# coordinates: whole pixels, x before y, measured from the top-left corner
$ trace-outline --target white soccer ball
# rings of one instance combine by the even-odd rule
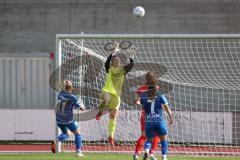
[[[138,6],[134,8],[133,11],[134,16],[139,17],[143,17],[145,14],[145,9],[143,8],[144,7]]]

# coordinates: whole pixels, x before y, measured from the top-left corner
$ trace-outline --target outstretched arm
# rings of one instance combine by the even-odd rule
[[[128,65],[124,66],[125,74],[126,74],[131,71],[134,65],[134,62],[132,58],[128,59],[130,60],[130,63]]]
[[[75,101],[75,105],[74,105],[76,109],[80,109],[82,111],[86,110],[85,109],[85,107],[81,99],[78,99]]]
[[[107,74],[110,67],[110,63],[112,58],[112,54],[110,54],[107,59],[105,63],[105,67]]]

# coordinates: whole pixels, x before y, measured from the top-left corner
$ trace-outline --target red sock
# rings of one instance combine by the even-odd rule
[[[139,155],[138,154],[139,150],[142,149],[143,146],[146,140],[146,136],[140,136],[135,147],[135,154]]]
[[[153,140],[152,147],[150,153],[151,154],[153,154],[154,150],[156,150],[158,146],[159,140],[160,140],[158,136],[155,136]]]

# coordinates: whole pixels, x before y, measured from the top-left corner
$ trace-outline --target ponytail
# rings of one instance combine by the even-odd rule
[[[155,73],[151,71],[149,71],[148,73],[147,71],[146,78],[146,84],[148,87],[148,97],[151,99],[155,99],[155,98],[157,95],[157,91],[156,87],[157,79]]]

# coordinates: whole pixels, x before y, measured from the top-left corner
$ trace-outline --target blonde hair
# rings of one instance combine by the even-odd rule
[[[71,92],[73,88],[72,82],[69,80],[64,80],[63,85],[64,85],[63,89],[64,87],[64,90],[68,91],[66,92]]]

